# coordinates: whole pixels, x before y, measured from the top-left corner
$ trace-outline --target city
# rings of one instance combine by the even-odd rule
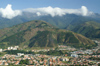
[[[23,52],[21,53],[17,52],[16,54],[16,50],[17,51],[19,50],[20,52],[19,46],[9,47],[6,49],[0,49],[0,53],[3,53],[7,51],[11,51],[13,53],[11,53],[5,54],[0,57],[0,65],[16,65],[21,66],[19,65],[27,66],[25,65],[30,66],[73,66],[71,65],[76,66],[80,66],[78,65],[85,66],[92,66],[90,65],[94,66],[98,66],[100,63],[100,54],[99,56],[100,52],[100,48],[88,49],[84,50],[80,49],[81,50],[77,49],[76,49],[72,47],[63,45],[60,45],[56,48],[46,49],[42,49],[36,50],[36,49],[29,51],[28,50],[26,51],[31,53],[27,53]],[[62,51],[66,53],[62,53],[61,55],[57,54],[59,55],[52,54],[54,52],[52,51],[58,52],[60,52],[61,54]],[[52,52],[51,54],[49,53],[49,54],[46,52],[50,52],[51,50]],[[96,42],[100,43],[97,41],[96,41]],[[14,51],[15,53],[13,54]],[[22,52],[22,49],[21,50]],[[33,52],[35,53],[32,53]]]

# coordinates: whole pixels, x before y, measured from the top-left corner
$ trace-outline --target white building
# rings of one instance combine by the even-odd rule
[[[8,50],[16,50],[20,47],[18,46],[14,46],[16,47],[8,47]]]
[[[18,56],[20,56],[24,55],[24,53],[17,53]]]
[[[71,57],[78,57],[78,55],[76,54],[71,54]]]
[[[0,49],[0,53],[1,52],[4,50]]]
[[[9,48],[8,46],[8,50],[11,50],[10,46]]]
[[[69,61],[69,58],[64,57],[59,60],[63,61]]]

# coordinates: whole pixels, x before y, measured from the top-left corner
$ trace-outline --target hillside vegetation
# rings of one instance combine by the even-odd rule
[[[78,33],[79,33],[89,38],[95,39],[93,38],[99,38],[100,40],[100,23],[99,23],[92,21],[88,21],[90,22],[86,22],[76,26],[76,27],[71,30]]]
[[[72,46],[78,48],[91,48],[96,46],[96,44],[94,42],[87,38],[79,34],[77,34],[71,31],[68,31],[60,29],[57,28],[44,21],[40,21],[34,20],[35,21],[31,21],[26,23],[21,24],[8,28],[0,29],[0,47],[5,47],[19,45],[21,47],[26,48],[30,47],[28,48],[37,47],[55,47],[59,45],[59,44],[62,45],[67,45]]]

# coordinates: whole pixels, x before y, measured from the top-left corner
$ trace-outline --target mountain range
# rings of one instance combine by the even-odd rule
[[[12,27],[1,29],[0,30],[0,47],[7,48],[5,47],[11,46],[15,46],[17,45],[24,48],[28,48],[29,46],[29,48],[38,47],[57,47],[59,45],[65,45],[72,46],[78,48],[91,48],[97,46],[97,44],[96,44],[91,40],[81,35],[68,30],[62,29],[56,28],[58,27],[53,26],[47,22],[40,20],[35,20],[31,21],[17,25],[16,25]]]
[[[33,14],[29,12],[23,12],[23,14],[15,17],[11,19],[7,19],[7,18],[0,17],[0,28],[3,29],[1,28],[11,27],[15,25],[21,24],[32,20],[42,20],[47,22],[53,25],[54,26],[58,27],[57,28],[69,30],[73,31],[77,33],[79,33],[89,38],[94,38],[92,39],[96,38],[100,38],[99,35],[99,27],[98,29],[92,26],[91,25],[92,24],[96,25],[95,26],[100,26],[96,24],[99,24],[100,22],[100,14],[94,13],[93,15],[89,16],[85,16],[72,14],[68,14],[61,16],[55,16],[53,17],[50,15],[39,16],[35,14]],[[90,24],[90,25],[84,26],[88,23],[86,22],[88,22]],[[94,37],[93,35],[94,33]],[[92,27],[89,27],[90,26]]]
[[[84,48],[89,48],[97,45],[92,41],[89,39],[100,39],[100,15],[96,13],[90,16],[85,16],[72,14],[68,14],[61,16],[56,16],[52,17],[51,15],[38,16],[38,15],[27,12],[22,13],[24,14],[15,17],[11,19],[4,18],[0,16],[0,46],[5,48],[5,47],[18,45],[26,47],[31,47],[29,48],[36,47],[56,47],[56,46],[61,44],[62,45],[68,45],[79,48],[83,47]],[[85,36],[82,36],[83,34]],[[80,35],[81,33],[82,35]]]
[[[62,29],[69,27],[69,26],[71,27],[67,29],[70,29],[75,26],[82,23],[89,21],[91,21],[100,22],[100,15],[98,14],[94,14],[90,16],[85,16],[72,14],[68,14],[61,16],[55,16],[53,17],[50,15],[39,16],[35,14],[27,12],[23,12],[23,14],[15,17],[11,19],[7,19],[7,18],[0,17],[0,28],[11,27],[11,26],[23,23],[33,20],[43,20],[59,28],[64,28]]]

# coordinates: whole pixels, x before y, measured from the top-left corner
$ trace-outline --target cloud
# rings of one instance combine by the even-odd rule
[[[84,6],[81,7],[81,8],[83,16],[86,16],[88,13],[88,9]]]
[[[5,18],[11,19],[19,15],[22,15],[23,12],[27,12],[32,13],[32,15],[36,14],[38,16],[51,15],[52,17],[57,16],[62,16],[68,14],[73,14],[85,16],[90,16],[90,15],[94,13],[89,11],[88,11],[87,7],[83,6],[79,9],[64,9],[57,7],[54,8],[50,6],[41,8],[31,8],[20,10],[14,10],[13,11],[12,6],[13,5],[9,4],[5,7],[7,8],[0,8],[0,15],[4,18]]]
[[[66,14],[73,14],[85,16],[88,16],[94,13],[89,11],[88,11],[87,7],[83,6],[79,9],[62,9],[58,7],[52,8],[54,7],[48,6],[50,7],[37,8],[31,8],[25,9],[22,11],[27,12],[31,12],[29,13],[37,14],[37,16],[50,15],[53,17],[56,16],[62,16]]]
[[[0,15],[4,18],[12,19],[13,18],[19,15],[21,15],[21,11],[19,10],[12,10],[12,5],[10,4],[8,4],[4,10],[4,8],[0,8]]]

